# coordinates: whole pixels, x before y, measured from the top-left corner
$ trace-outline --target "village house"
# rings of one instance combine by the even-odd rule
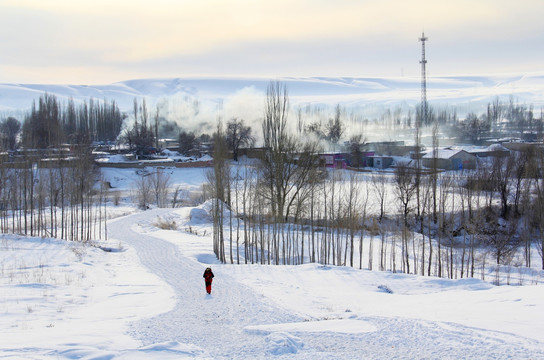
[[[479,158],[496,157],[506,157],[510,155],[510,150],[500,144],[493,144],[487,147],[469,146],[464,146],[460,148],[475,156]]]
[[[448,148],[443,148],[441,149],[433,150],[429,152],[422,157],[422,165],[428,168],[433,168],[436,163],[436,168],[440,169],[449,170],[476,169],[477,157],[464,150]]]
[[[320,161],[320,165],[324,167],[331,168],[342,169],[346,169],[349,164],[348,159],[350,154],[342,153],[326,153],[319,155]]]

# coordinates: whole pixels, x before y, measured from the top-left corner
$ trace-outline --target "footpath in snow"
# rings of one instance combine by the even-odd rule
[[[265,298],[258,296],[247,287],[237,282],[228,275],[228,270],[214,266],[215,279],[211,296],[206,294],[202,276],[205,266],[184,256],[174,244],[147,234],[144,230],[158,217],[165,214],[165,210],[155,210],[124,218],[111,224],[110,236],[130,245],[136,249],[143,265],[166,282],[175,292],[176,304],[174,308],[158,316],[133,323],[130,329],[130,334],[141,341],[145,345],[151,345],[156,343],[171,342],[194,345],[202,350],[195,352],[200,356],[215,358],[255,358],[266,353],[266,343],[262,337],[249,334],[243,330],[247,325],[280,323],[301,319],[289,315],[285,310],[267,304]]]

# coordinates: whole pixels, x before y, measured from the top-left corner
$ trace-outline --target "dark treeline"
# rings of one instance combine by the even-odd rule
[[[85,101],[77,107],[71,98],[66,107],[62,112],[62,123],[65,134],[69,143],[77,144],[78,140],[79,134],[89,134],[91,141],[98,142],[108,142],[115,141],[118,137],[122,128],[123,122],[126,117],[119,109],[114,99],[108,102],[104,99],[102,103],[95,101],[91,98],[88,103]]]
[[[54,95],[44,94],[39,98],[38,103],[34,103],[30,112],[24,120],[22,128],[22,142],[26,148],[45,149],[51,146],[57,146],[64,143],[79,145],[92,142],[106,142],[116,140],[120,133],[125,116],[120,111],[115,101],[107,102],[106,100],[99,102],[92,99],[76,105],[72,98],[63,106]]]

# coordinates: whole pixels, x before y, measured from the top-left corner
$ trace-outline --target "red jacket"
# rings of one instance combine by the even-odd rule
[[[212,271],[210,270],[206,270],[203,275],[203,279],[204,278],[206,282],[211,282],[214,277],[214,275]]]

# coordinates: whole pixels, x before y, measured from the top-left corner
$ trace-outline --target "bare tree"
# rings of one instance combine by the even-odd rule
[[[511,257],[517,250],[519,246],[519,236],[516,234],[517,230],[518,221],[513,219],[508,222],[499,222],[497,218],[493,219],[488,219],[483,227],[481,231],[487,244],[492,247],[493,253],[495,257],[496,264],[509,264]]]
[[[437,219],[437,194],[438,172],[438,158],[437,153],[438,155],[439,137],[438,139],[439,124],[436,120],[433,125],[432,132],[432,150],[434,155],[432,159],[431,185],[432,187],[432,209],[433,221],[436,225]]]
[[[536,240],[537,249],[541,258],[541,267],[544,271],[544,180],[540,173],[544,167],[544,152],[539,151],[534,158],[534,165],[531,166],[531,173],[534,180],[535,178],[534,184],[536,196],[533,202],[533,216],[539,236],[538,242]]]
[[[3,119],[0,123],[0,131],[2,138],[2,144],[4,149],[11,150],[15,150],[17,143],[17,137],[21,129],[21,123],[16,119],[12,117],[7,117],[9,118]]]
[[[362,164],[361,165],[362,157],[362,148],[366,143],[366,138],[363,137],[361,133],[357,135],[353,135],[350,139],[350,148],[351,166],[354,167],[359,168]]]
[[[501,206],[501,216],[506,217],[509,213],[510,208],[509,199],[511,188],[512,175],[514,174],[515,159],[512,155],[507,157],[495,157],[493,161],[492,172],[492,180],[496,190],[500,196]]]
[[[289,215],[290,207],[294,201],[296,194],[304,188],[317,169],[318,160],[317,155],[319,147],[316,142],[303,142],[298,138],[289,134],[287,127],[287,121],[289,102],[286,86],[278,82],[272,82],[268,85],[264,116],[262,124],[265,153],[262,162],[262,177],[268,184],[268,192],[272,213],[278,222],[285,222]]]
[[[410,203],[417,190],[417,185],[415,181],[416,176],[416,172],[414,169],[403,163],[398,163],[395,172],[395,181],[396,187],[395,189],[397,198],[400,204],[402,217],[403,217],[402,238],[403,271],[405,267],[406,272],[410,272],[408,244],[408,216],[411,211]]]
[[[330,119],[326,125],[325,131],[325,135],[326,139],[330,141],[332,144],[336,145],[340,139],[345,130],[345,127],[341,119],[341,109],[339,103],[335,108],[335,114],[334,119]]]
[[[304,121],[302,113],[302,108],[300,107],[298,107],[296,111],[297,121],[297,133],[300,137],[303,133],[305,128],[304,123]]]
[[[57,146],[62,142],[63,138],[60,113],[60,106],[55,96],[46,93],[39,98],[38,109],[34,103],[30,114],[25,120],[23,126],[23,142],[27,148],[45,149],[49,146]]]
[[[361,194],[360,219],[360,229],[359,252],[359,259],[360,257],[359,265],[359,269],[362,269],[363,247],[363,240],[365,235],[365,231],[368,213],[369,189],[366,181],[364,184],[364,190]],[[372,233],[372,238],[369,244],[369,257],[368,262],[370,271],[372,268],[373,254],[372,241],[373,243],[374,230]]]
[[[378,202],[379,206],[379,212],[378,221],[381,223],[385,215],[385,203],[387,196],[387,179],[385,175],[382,175],[373,173],[371,179],[372,188]]]
[[[414,183],[416,195],[416,215],[419,219],[421,211],[420,199],[421,167],[422,146],[421,141],[421,126],[427,125],[428,117],[428,104],[426,102],[422,102],[421,107],[422,117],[420,121],[416,120],[415,125],[415,165]]]
[[[233,118],[227,123],[227,127],[226,131],[227,141],[229,149],[233,152],[233,157],[234,161],[238,161],[239,150],[241,147],[245,147],[252,146],[255,140],[251,133],[251,127],[244,125],[244,120],[235,118]]]
[[[156,107],[156,112],[154,118],[154,132],[155,142],[155,146],[158,150],[160,148],[159,137],[159,122],[160,118],[159,116],[159,112],[160,108],[158,103]]]
[[[214,134],[214,167],[207,175],[208,181],[212,190],[213,206],[212,205],[213,228],[213,250],[219,260],[224,263],[226,259],[224,239],[224,216],[225,204],[228,200],[228,190],[230,179],[230,168],[226,158],[227,147],[223,127],[221,121],[218,121],[216,131]]]
[[[126,136],[131,148],[135,148],[139,152],[144,152],[155,143],[154,134],[151,124],[148,125],[148,113],[145,98],[142,101],[142,105],[138,107],[138,102],[135,97],[133,105],[134,117],[134,124],[131,130],[127,130]],[[140,117],[140,122],[138,122],[138,117]]]
[[[521,215],[520,202],[523,197],[527,196],[531,187],[531,180],[529,175],[530,169],[530,164],[532,161],[533,154],[528,151],[522,151],[510,155],[513,159],[513,186],[513,197],[514,215],[517,216]]]
[[[461,137],[470,141],[474,144],[478,144],[481,142],[482,138],[491,128],[491,124],[488,120],[485,114],[481,117],[474,113],[468,113],[464,121],[460,125],[460,129],[459,129]]]
[[[178,149],[179,153],[180,153],[186,156],[190,156],[194,153],[197,146],[198,146],[198,142],[194,133],[190,132],[183,131],[179,134],[178,139],[178,144],[179,148]]]
[[[163,169],[157,167],[154,172],[150,176],[150,180],[153,194],[155,195],[155,202],[158,207],[166,207],[168,202],[168,191],[170,183],[170,175],[166,173]]]
[[[487,116],[488,118],[491,122],[494,127],[496,127],[501,119],[503,112],[503,106],[498,96],[493,99],[492,103],[488,104],[487,109]]]
[[[424,225],[426,216],[429,218],[429,228],[430,226],[430,219],[432,214],[429,210],[431,207],[430,203],[432,194],[431,193],[431,187],[429,182],[432,182],[432,179],[428,178],[422,182],[421,201],[421,212],[419,220],[420,230],[420,234],[422,238],[420,245],[421,245],[421,264],[420,273],[423,277],[425,275],[426,251],[425,236],[425,232]],[[432,241],[429,235],[429,251],[432,255]],[[414,258],[417,259],[416,255],[414,253]],[[417,272],[417,268],[416,266],[415,272]]]
[[[137,203],[140,209],[147,209],[152,201],[152,185],[151,181],[149,177],[149,173],[142,171],[136,179],[133,184],[134,188],[134,195]]]

